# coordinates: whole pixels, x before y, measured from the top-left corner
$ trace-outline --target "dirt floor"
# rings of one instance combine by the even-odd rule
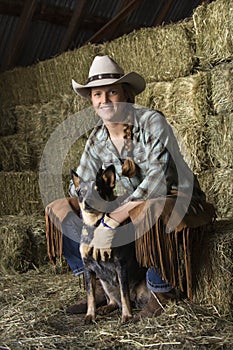
[[[138,324],[129,323],[122,325],[120,321],[120,311],[116,311],[108,316],[98,316],[94,325],[84,325],[83,319],[84,315],[76,316],[68,316],[65,312],[66,307],[85,295],[85,291],[77,278],[73,277],[72,273],[55,274],[49,266],[40,270],[32,270],[26,273],[8,275],[2,272],[0,276],[1,289],[0,300],[0,349],[34,349],[49,350],[58,349],[137,349],[233,349],[233,320],[229,317],[220,316],[213,305],[201,305],[191,304],[185,300],[177,305],[170,305],[166,308],[166,312],[157,318],[141,320]]]

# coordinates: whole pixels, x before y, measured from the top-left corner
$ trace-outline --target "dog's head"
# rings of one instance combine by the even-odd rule
[[[116,177],[115,172],[115,167],[111,165],[104,170],[100,169],[97,174],[95,181],[84,182],[79,177],[74,170],[71,170],[71,174],[74,184],[79,203],[83,218],[84,224],[92,226],[100,219],[104,213],[112,211],[114,207],[113,201],[117,198],[114,194],[114,190]]]

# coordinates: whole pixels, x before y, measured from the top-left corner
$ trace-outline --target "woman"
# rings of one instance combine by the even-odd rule
[[[147,305],[139,314],[138,318],[160,314],[167,301],[175,299],[175,288],[177,283],[166,277],[166,273],[162,271],[163,257],[158,258],[158,243],[153,243],[153,231],[152,227],[156,226],[162,239],[164,227],[166,232],[176,232],[183,219],[191,223],[191,227],[203,226],[211,222],[214,215],[212,207],[206,205],[205,196],[192,172],[184,161],[171,128],[166,121],[162,113],[145,108],[137,108],[133,105],[135,97],[145,89],[145,80],[138,74],[134,72],[125,74],[122,68],[108,56],[96,56],[90,68],[87,85],[80,85],[73,80],[72,84],[76,93],[82,97],[90,99],[95,110],[102,122],[92,132],[87,142],[77,170],[78,175],[85,181],[94,180],[100,167],[104,168],[113,163],[116,169],[116,191],[121,200],[121,204],[113,211],[104,216],[104,221],[95,230],[92,246],[95,252],[109,251],[113,244],[114,236],[118,229],[130,218],[141,241],[138,252],[138,257],[145,266],[149,266],[147,274],[147,285],[151,292],[151,297]],[[82,228],[73,214],[62,221],[63,243],[64,254],[73,271],[78,275],[83,271],[79,251],[79,244],[69,240]],[[70,313],[85,312],[85,303],[81,301],[66,310]],[[99,286],[97,293],[97,303],[105,302],[103,292]],[[175,275],[177,280],[176,266],[169,266],[168,270],[174,272],[168,276]],[[69,190],[71,196],[76,196],[72,181]],[[127,243],[127,237],[122,237],[121,245]],[[148,232],[150,232],[151,245],[148,244]],[[176,265],[174,259],[166,265]],[[162,220],[163,227],[157,223]],[[91,249],[86,254],[93,254]]]

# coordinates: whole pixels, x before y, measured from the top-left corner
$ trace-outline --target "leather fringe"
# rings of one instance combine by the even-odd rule
[[[173,195],[148,201],[142,204],[130,211],[130,216],[135,228],[135,241],[136,257],[140,265],[147,268],[153,267],[161,273],[162,278],[174,288],[180,288],[180,291],[192,301],[192,296],[202,264],[207,261],[203,256],[207,256],[209,241],[209,233],[213,233],[213,225],[215,218],[215,211],[213,205],[207,202],[196,202],[192,199],[186,214],[182,217],[182,200],[179,207],[174,207],[178,196]],[[173,229],[168,228],[167,224],[172,214],[176,221]],[[186,199],[183,195],[179,199]]]
[[[62,234],[61,223],[58,217],[56,216],[51,207],[47,206],[45,210],[46,235],[47,245],[47,252],[49,259],[50,263],[55,267],[56,267],[56,260],[57,256],[60,260],[62,257],[62,253],[63,249],[62,244]]]
[[[203,251],[207,251],[207,245],[203,244],[203,236],[213,228],[211,224],[195,228],[185,227],[181,231],[176,230],[169,233],[165,231],[166,226],[163,223],[162,219],[158,218],[152,229],[148,231],[140,237],[136,239],[136,258],[140,265],[148,268],[153,266],[160,271],[162,278],[174,288],[180,288],[181,292],[186,294],[189,299],[192,300],[193,294],[193,276],[196,276],[199,268],[197,262],[193,261],[193,259],[198,260],[201,256],[194,256],[192,252],[197,251],[197,247]]]
[[[61,261],[63,251],[62,232],[62,223],[64,219],[65,219],[69,212],[73,211],[78,217],[80,213],[79,205],[77,199],[78,198],[68,197],[67,198],[63,198],[55,200],[46,206],[45,211],[46,234],[47,244],[47,253],[50,261],[53,266],[56,267],[56,258],[59,258]]]

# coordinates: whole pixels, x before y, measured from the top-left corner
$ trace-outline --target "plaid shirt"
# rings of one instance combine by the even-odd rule
[[[77,170],[78,175],[85,181],[94,180],[98,171],[101,167],[104,169],[111,164],[115,165],[116,173],[116,194],[125,196],[126,198],[124,202],[148,199],[167,195],[172,190],[178,190],[186,193],[191,196],[195,195],[199,197],[205,198],[204,194],[200,189],[199,185],[191,170],[184,161],[171,127],[167,122],[162,113],[152,110],[143,108],[138,109],[134,108],[133,117],[133,153],[132,157],[137,166],[137,176],[130,178],[122,175],[122,165],[127,156],[127,150],[123,147],[120,155],[113,144],[104,125],[97,126],[92,132],[87,142]],[[71,196],[75,195],[73,184],[71,180],[69,191]]]

